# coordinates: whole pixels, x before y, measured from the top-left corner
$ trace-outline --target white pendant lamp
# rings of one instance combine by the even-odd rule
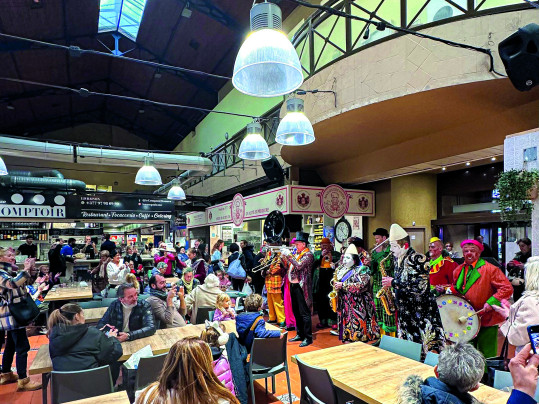
[[[247,133],[240,146],[238,155],[241,159],[250,160],[263,160],[270,157],[269,147],[261,134],[262,130],[261,124],[257,122],[252,123],[247,125],[246,129]]]
[[[178,181],[179,180],[174,180],[174,184],[170,189],[167,195],[167,199],[174,200],[185,200],[186,196],[185,192],[180,185]]]
[[[0,176],[8,175],[8,171],[6,166],[5,163],[1,157],[0,158]]]
[[[152,161],[150,157],[144,157],[144,164],[138,171],[136,176],[135,183],[139,185],[145,185],[150,186],[161,185],[162,183],[161,177],[157,169],[152,165]]]
[[[232,82],[235,88],[245,94],[258,97],[268,97],[281,96],[293,92],[303,84],[303,76],[301,64],[295,48],[282,31],[282,14],[280,9],[276,4],[265,2],[254,5],[250,12],[250,18],[251,32],[242,45],[237,55],[234,67]]]
[[[281,120],[276,133],[276,142],[283,145],[290,146],[300,146],[312,143],[315,139],[313,127],[309,120],[304,113],[304,100],[297,98],[291,98],[287,100],[287,115]]]

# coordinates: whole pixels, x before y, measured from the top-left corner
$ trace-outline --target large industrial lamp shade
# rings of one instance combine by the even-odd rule
[[[287,115],[281,120],[276,133],[276,142],[283,145],[290,146],[300,146],[312,143],[315,139],[313,127],[309,120],[304,113],[304,103],[302,99],[296,98],[291,98],[287,100]]]
[[[247,134],[240,145],[238,156],[242,159],[251,160],[263,160],[270,157],[269,147],[264,139],[261,135],[262,131],[261,125],[257,122],[252,123],[247,125]]]
[[[303,79],[302,67],[297,53],[293,45],[282,31],[282,16],[280,8],[276,4],[264,2],[253,6],[250,13],[251,32],[242,45],[237,55],[234,67],[232,82],[235,88],[241,92],[255,97],[271,97],[284,95],[292,92],[301,86]]]
[[[5,163],[1,157],[0,158],[0,176],[8,175],[8,171],[6,166]]]
[[[144,157],[144,164],[138,171],[136,176],[135,183],[139,185],[145,185],[150,186],[161,185],[162,183],[161,177],[158,171],[153,165],[150,157]]]
[[[186,196],[185,192],[176,180],[175,180],[173,185],[170,189],[167,195],[167,199],[174,200],[185,200]]]

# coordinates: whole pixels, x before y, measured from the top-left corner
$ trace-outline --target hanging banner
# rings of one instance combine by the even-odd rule
[[[206,211],[197,211],[195,212],[190,212],[186,214],[187,227],[189,228],[207,226]]]
[[[43,195],[37,192],[31,193],[5,192],[0,195],[0,218],[45,218],[49,219],[54,218],[63,219],[67,217],[66,208],[66,201],[64,196],[47,194]]]

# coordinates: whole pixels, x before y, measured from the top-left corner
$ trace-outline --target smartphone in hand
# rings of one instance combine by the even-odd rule
[[[539,351],[539,325],[531,325],[527,327],[527,329],[533,351],[536,355]]]

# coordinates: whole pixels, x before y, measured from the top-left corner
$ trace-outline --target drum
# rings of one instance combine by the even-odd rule
[[[468,301],[460,297],[452,295],[442,295],[436,299],[446,339],[452,342],[467,342],[471,340],[478,334],[480,327],[480,320],[479,315],[475,314],[475,310]]]

